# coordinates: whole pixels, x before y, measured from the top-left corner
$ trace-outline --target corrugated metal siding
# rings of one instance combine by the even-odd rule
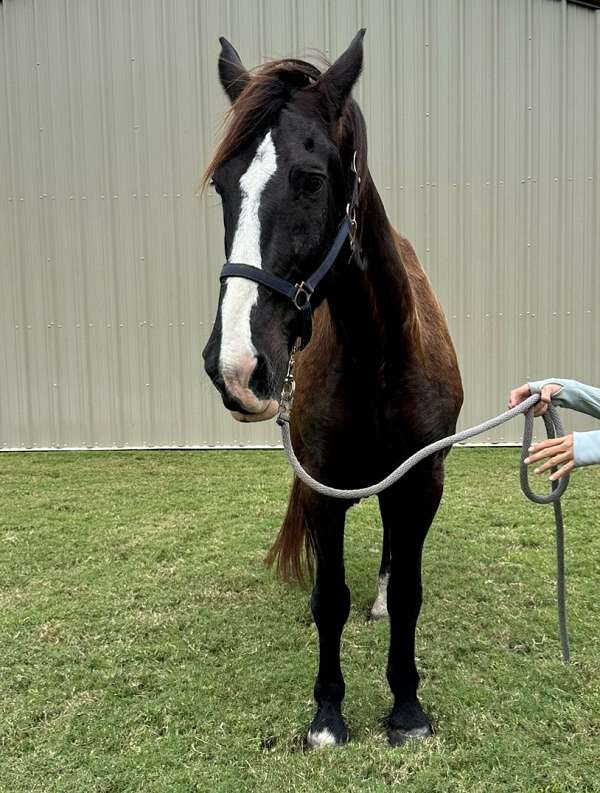
[[[461,423],[465,427],[503,409],[508,388],[529,378],[563,375],[600,383],[600,246],[600,13],[548,0],[283,0],[211,2],[206,0],[7,0],[0,8],[0,351],[0,448],[243,445],[278,443],[274,425],[238,425],[229,418],[202,372],[201,353],[216,309],[218,267],[223,258],[221,216],[216,198],[196,196],[198,177],[209,158],[226,104],[215,74],[219,34],[231,38],[250,67],[268,58],[320,50],[335,58],[361,25],[368,27],[365,70],[356,94],[366,115],[370,137],[370,165],[395,225],[414,243],[444,305],[460,358],[467,396]],[[482,441],[517,441],[521,427],[515,422]],[[574,428],[592,427],[584,417],[575,417]]]

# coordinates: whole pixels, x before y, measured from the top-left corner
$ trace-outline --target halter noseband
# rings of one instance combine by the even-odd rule
[[[220,278],[221,283],[228,277],[239,277],[256,282],[289,299],[300,314],[301,326],[299,349],[303,349],[309,342],[312,332],[312,317],[311,298],[316,288],[333,266],[347,237],[349,237],[351,246],[354,252],[356,244],[356,209],[358,205],[358,194],[360,178],[357,172],[355,151],[350,169],[353,175],[353,186],[351,198],[346,207],[345,216],[341,222],[334,240],[319,267],[304,281],[295,284],[271,273],[245,263],[225,263],[221,271]]]

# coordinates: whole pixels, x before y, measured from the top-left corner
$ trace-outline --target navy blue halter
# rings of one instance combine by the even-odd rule
[[[262,269],[243,263],[225,263],[221,271],[220,278],[221,282],[230,277],[239,277],[256,282],[289,299],[300,314],[300,349],[304,348],[310,340],[312,332],[312,315],[311,298],[316,288],[333,266],[348,236],[354,251],[355,244],[354,239],[356,227],[356,209],[358,202],[358,190],[360,179],[356,171],[356,155],[353,156],[352,171],[354,178],[352,196],[333,242],[319,267],[305,280],[297,285]]]

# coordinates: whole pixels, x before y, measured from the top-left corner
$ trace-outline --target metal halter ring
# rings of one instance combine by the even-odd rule
[[[308,288],[303,281],[299,284],[296,284],[296,292],[293,298],[293,302],[296,308],[299,310],[305,309],[311,299],[312,291],[309,286]]]
[[[352,171],[355,175],[357,179],[358,184],[360,184],[361,180],[357,169],[357,153],[358,152],[354,151],[351,165],[351,169]]]
[[[296,385],[294,377],[292,375],[288,375],[284,380],[281,393],[280,402],[286,404],[284,403],[290,404],[293,399]]]

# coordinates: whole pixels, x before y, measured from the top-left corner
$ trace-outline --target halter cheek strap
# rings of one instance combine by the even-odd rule
[[[290,300],[300,315],[300,349],[304,348],[310,340],[312,332],[312,315],[311,298],[316,288],[333,266],[348,236],[354,252],[355,247],[356,221],[356,210],[358,203],[358,191],[360,180],[356,168],[356,152],[352,160],[353,187],[351,199],[346,208],[345,216],[341,222],[333,242],[319,267],[304,281],[295,284],[265,270],[243,263],[225,263],[220,274],[221,282],[230,277],[240,277],[260,284]]]

